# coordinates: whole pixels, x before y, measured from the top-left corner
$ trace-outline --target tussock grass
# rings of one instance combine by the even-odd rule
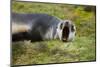
[[[39,64],[56,63],[71,62],[88,61],[94,61],[96,60],[95,51],[96,44],[95,37],[96,37],[95,30],[95,23],[96,25],[95,18],[95,10],[89,11],[84,10],[85,7],[86,9],[86,6],[71,5],[59,4],[51,4],[41,3],[19,2],[15,2],[15,0],[12,4],[12,10],[13,12],[22,13],[46,13],[50,15],[56,16],[62,19],[68,19],[72,20],[75,24],[77,28],[77,34],[74,41],[73,42],[69,42],[65,43],[59,40],[44,41],[38,42],[23,41],[15,42],[12,43],[12,65],[18,65],[35,64]],[[90,6],[93,7],[95,6]]]

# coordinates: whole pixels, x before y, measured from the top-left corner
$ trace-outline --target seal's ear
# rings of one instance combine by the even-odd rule
[[[60,24],[60,29],[63,29],[63,23]]]

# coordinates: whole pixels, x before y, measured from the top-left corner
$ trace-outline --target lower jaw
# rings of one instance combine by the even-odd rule
[[[63,42],[67,42],[67,39],[62,39]]]
[[[62,42],[66,42],[68,41],[64,41]]]

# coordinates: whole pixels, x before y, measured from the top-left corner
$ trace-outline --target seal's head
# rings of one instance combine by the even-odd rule
[[[65,21],[61,21],[61,23],[59,23],[57,28],[57,32],[59,39],[63,41],[64,42],[72,41],[74,39],[76,31],[76,27],[75,26],[72,22],[73,21],[67,20],[63,20]]]

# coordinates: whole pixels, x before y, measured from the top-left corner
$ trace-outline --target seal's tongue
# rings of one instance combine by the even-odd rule
[[[64,27],[63,30],[62,35],[62,39],[63,41],[67,41],[67,40],[69,33],[69,28],[68,27]]]

